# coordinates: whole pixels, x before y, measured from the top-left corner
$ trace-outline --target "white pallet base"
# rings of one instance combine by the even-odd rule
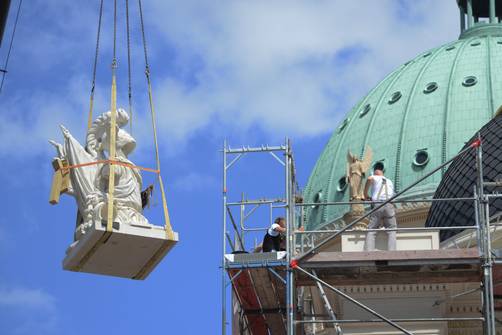
[[[130,225],[114,223],[112,233],[106,241],[100,243],[100,238],[106,233],[106,226],[99,222],[95,222],[93,226],[77,241],[71,244],[63,261],[63,269],[67,270],[136,279],[145,279],[149,274],[178,241],[178,234],[174,232],[174,240],[169,240],[163,227],[151,225]]]

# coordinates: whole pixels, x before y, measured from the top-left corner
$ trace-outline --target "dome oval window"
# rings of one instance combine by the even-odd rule
[[[450,46],[445,49],[446,51],[450,51],[456,48],[454,47],[456,46],[451,45],[453,46]]]
[[[502,44],[502,40],[498,40],[500,41],[497,41],[497,44]]]
[[[462,83],[463,86],[467,87],[474,86],[477,82],[477,78],[474,76],[468,76],[466,77],[465,77]]]
[[[314,196],[313,201],[314,203],[318,203],[322,202],[323,198],[323,195],[322,190],[319,190]],[[318,208],[319,206],[318,204],[310,206],[313,208]]]
[[[431,52],[428,52],[422,56],[425,58],[431,55]]]
[[[360,111],[359,116],[360,117],[362,117],[368,113],[371,109],[371,104],[366,104],[362,110]]]
[[[478,41],[476,41],[470,44],[472,46],[478,46],[482,43]]]
[[[425,87],[423,92],[426,94],[428,94],[434,92],[438,87],[437,83],[435,82],[429,82]]]
[[[346,176],[342,177],[338,180],[337,191],[340,192],[344,192],[347,187],[348,186]]]
[[[378,161],[373,164],[373,170],[378,169],[382,171],[385,171],[385,165],[383,161],[381,160],[382,161]]]
[[[429,155],[425,148],[420,150],[417,150],[413,161],[413,165],[420,167],[422,167],[426,165],[429,161]]]
[[[392,104],[398,101],[402,96],[401,92],[399,91],[395,91],[397,92],[394,92],[391,96],[388,101],[389,104]]]
[[[346,118],[339,127],[339,132],[343,131],[346,127],[348,124],[350,120],[350,118]]]

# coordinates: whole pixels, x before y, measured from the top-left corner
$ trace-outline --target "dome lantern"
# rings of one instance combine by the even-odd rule
[[[497,24],[501,21],[502,13],[502,0],[457,0],[460,13],[460,20],[461,34],[465,31],[480,25],[493,24]],[[484,18],[489,19],[487,21],[480,20]]]

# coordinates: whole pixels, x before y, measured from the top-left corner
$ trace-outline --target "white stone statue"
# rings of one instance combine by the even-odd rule
[[[109,164],[95,164],[70,169],[70,187],[65,193],[75,197],[78,207],[80,217],[77,221],[76,240],[87,231],[94,221],[107,221],[107,212]],[[56,147],[58,156],[61,160],[65,160],[69,166],[89,163],[108,159],[111,114],[109,110],[97,118],[88,131],[85,148],[77,141],[65,127],[61,126],[64,137],[64,145],[51,141],[49,142]],[[114,201],[114,221],[123,224],[148,225],[148,220],[142,215],[142,201],[141,197],[142,179],[139,169],[114,164],[115,176],[115,188],[113,193]],[[122,109],[118,109],[116,117],[116,161],[134,165],[128,158],[129,154],[135,149],[136,143],[135,139],[123,129],[129,120],[128,114]]]

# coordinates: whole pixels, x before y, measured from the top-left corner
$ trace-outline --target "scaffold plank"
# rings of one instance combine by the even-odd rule
[[[495,309],[501,311],[502,311],[502,264],[498,264],[493,267],[493,277],[494,289]]]
[[[275,312],[264,314],[269,328],[272,334],[277,334],[279,335],[286,334],[286,330],[282,314],[285,310],[285,306],[278,300],[277,291],[281,288],[276,286],[269,276],[269,271],[265,268],[260,269],[254,269],[250,271],[250,274],[253,278],[257,294],[264,310],[273,311]],[[283,291],[285,291],[283,284]]]
[[[271,274],[267,268],[249,268],[244,270],[237,276],[238,270],[234,269],[228,269],[228,273],[231,278],[237,275],[234,279],[232,283],[244,314],[248,320],[252,335],[268,334],[269,330],[271,334],[286,335],[286,328],[284,316],[286,308],[285,303],[285,286],[280,279]]]
[[[251,335],[268,335],[268,330],[265,317],[262,313],[250,314],[252,313],[246,313],[246,310],[253,310],[260,311],[261,308],[258,297],[255,290],[250,276],[248,270],[241,272],[238,276],[234,278],[232,284],[234,288],[241,307],[244,311],[247,319]],[[232,279],[240,270],[231,269],[227,272]]]

